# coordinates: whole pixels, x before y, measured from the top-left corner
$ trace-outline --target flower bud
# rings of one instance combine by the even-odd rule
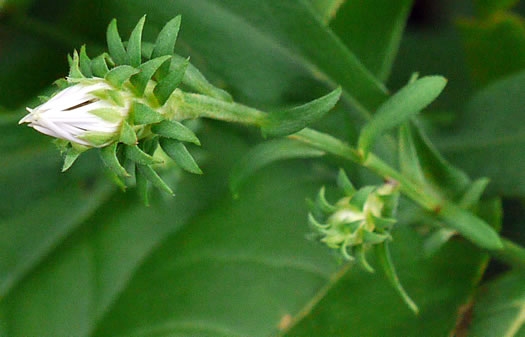
[[[324,196],[324,188],[320,192],[314,212],[317,216],[310,215],[310,222],[316,230],[321,241],[331,248],[339,250],[343,257],[349,260],[354,260],[353,254],[359,255],[361,264],[368,270],[372,270],[364,258],[364,251],[370,247],[391,239],[390,230],[395,221],[391,218],[394,205],[393,199],[397,199],[397,185],[390,182],[380,187],[368,186],[356,191],[345,176],[342,180],[346,183],[345,196],[334,205],[329,205]],[[324,220],[319,221],[320,217]]]
[[[44,134],[88,147],[104,147],[117,139],[123,122],[127,117],[129,111],[130,101],[125,99],[121,99],[117,101],[108,97],[99,94],[113,89],[104,79],[90,79],[66,88],[59,92],[45,103],[33,109],[27,108],[30,113],[20,120],[19,124],[26,123],[31,127]]]

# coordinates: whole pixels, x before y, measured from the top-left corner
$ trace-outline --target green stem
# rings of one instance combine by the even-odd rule
[[[400,185],[401,191],[412,200],[427,210],[434,212],[440,212],[442,207],[446,206],[441,199],[429,193],[416,183],[393,168],[373,154],[369,154],[366,159],[355,149],[334,137],[306,128],[299,132],[288,137],[308,144],[315,148],[340,157],[350,160],[367,168],[386,179],[395,179]],[[489,250],[490,254],[506,263],[519,268],[525,268],[525,248],[513,243],[506,239],[501,239],[503,243],[503,249],[493,249]]]

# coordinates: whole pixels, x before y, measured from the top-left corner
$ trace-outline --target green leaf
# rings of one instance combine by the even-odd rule
[[[170,71],[156,86],[153,91],[154,95],[158,100],[161,106],[165,104],[175,90],[181,83],[187,68],[189,64],[189,60],[187,60],[175,69]]]
[[[171,139],[165,138],[160,138],[160,144],[162,148],[175,162],[179,166],[183,169],[191,173],[197,174],[201,174],[203,173],[189,152],[183,144],[177,141]]]
[[[162,56],[169,55],[173,55],[175,46],[180,28],[181,22],[181,15],[178,15],[167,23],[163,28],[159,34],[156,41],[154,49],[153,48],[152,58],[156,58]]]
[[[484,85],[498,79],[525,69],[525,24],[522,18],[514,14],[502,12],[483,20],[469,20],[465,19],[457,22],[460,29],[468,62],[472,76],[479,84]],[[500,61],[505,59],[505,63]]]
[[[154,58],[174,54],[174,49],[177,39],[180,28],[181,22],[181,17],[179,14],[178,16],[169,21],[162,29],[157,38],[151,57]],[[169,72],[173,71],[168,64],[164,64],[159,70],[159,79],[161,80],[168,76]]]
[[[130,65],[130,59],[125,49],[117,28],[117,20],[113,19],[109,25],[107,31],[106,38],[107,36],[107,42],[109,53],[114,62],[118,65]]]
[[[156,187],[161,190],[173,196],[175,195],[173,191],[171,189],[162,179],[152,167],[138,164],[137,166],[140,173],[143,176],[149,181]]]
[[[338,175],[337,179],[337,183],[338,187],[342,189],[345,193],[348,196],[352,196],[355,194],[356,190],[355,188],[348,177],[343,169],[340,169]]]
[[[144,104],[136,102],[134,102],[132,106],[132,110],[134,118],[134,123],[138,125],[158,123],[164,120],[165,118],[164,116],[155,110]]]
[[[62,173],[68,170],[75,162],[83,151],[79,151],[78,149],[74,147],[70,147],[67,151],[65,155],[64,162],[62,169]]]
[[[93,75],[97,77],[104,78],[109,71],[107,61],[109,55],[104,53],[100,55],[93,59],[91,64],[91,68]]]
[[[462,171],[455,167],[444,158],[434,146],[416,123],[408,123],[400,128],[400,142],[399,159],[402,172],[407,176],[422,183],[433,192],[451,200],[456,200],[460,199],[471,184],[470,178]]]
[[[415,302],[412,300],[403,287],[398,277],[393,263],[388,245],[388,242],[384,242],[381,244],[375,246],[375,251],[379,261],[387,278],[406,304],[415,314],[419,314],[419,309]]]
[[[445,87],[446,81],[442,76],[427,76],[410,83],[400,90],[379,107],[373,118],[361,131],[358,143],[358,149],[366,154],[373,149],[372,148],[378,137],[409,120],[436,99]]]
[[[516,270],[505,274],[487,284],[482,287],[474,300],[474,304],[472,318],[468,330],[469,336],[484,337],[505,337],[522,336],[525,324],[524,314],[525,310],[525,282],[523,282],[525,276],[522,271]]]
[[[139,21],[132,32],[130,36],[127,48],[127,53],[130,60],[130,65],[136,68],[140,66],[142,62],[142,53],[141,49],[142,41],[142,33],[144,25],[146,18],[145,14]]]
[[[123,84],[132,76],[138,73],[139,69],[134,68],[128,65],[122,65],[114,68],[105,75],[105,79],[115,87],[119,89],[122,88]]]
[[[120,163],[119,159],[117,157],[117,148],[118,144],[116,142],[99,150],[100,151],[100,156],[105,165],[114,173],[118,176],[125,177],[129,177],[129,174]]]
[[[83,45],[80,50],[79,61],[80,69],[84,76],[89,78],[93,76],[92,70],[91,67],[91,60],[88,56],[86,52],[86,47],[87,46]]]
[[[105,201],[113,189],[104,182],[99,182],[89,188],[80,184],[68,183],[62,180],[60,184],[49,191],[45,197],[32,201],[31,211],[7,218],[3,218],[0,228],[0,249],[3,257],[0,261],[0,297],[4,297],[28,272],[42,261],[46,255],[54,249],[63,239],[69,235]]]
[[[137,68],[141,71],[139,73],[132,76],[130,80],[133,85],[135,89],[135,93],[140,97],[143,96],[148,83],[151,79],[157,70],[167,61],[172,58],[170,56],[163,56],[151,60],[142,64]]]
[[[138,139],[136,134],[133,128],[127,121],[123,121],[122,123],[119,140],[120,141],[127,145],[132,146],[136,145],[138,143]]]
[[[136,145],[134,146],[126,146],[125,150],[125,154],[126,158],[138,164],[145,165],[150,165],[162,163],[160,161],[155,159],[151,156],[143,151],[137,146]]]
[[[412,7],[413,0],[351,0],[344,3],[338,11],[330,26],[341,39],[355,54],[371,72],[384,82],[388,77],[396,57],[406,23]],[[326,0],[316,0],[327,2]],[[416,67],[412,69],[421,69]]]
[[[443,132],[435,136],[438,146],[452,162],[474,177],[488,177],[491,181],[487,192],[501,194],[507,196],[518,196],[525,195],[525,150],[525,117],[523,113],[523,107],[525,103],[525,72],[520,73],[497,82],[481,91],[471,99],[456,126],[449,132]]]
[[[84,76],[81,71],[79,61],[80,63],[78,51],[77,53],[76,49],[73,54],[73,57],[71,62],[70,65],[69,77],[73,79],[77,79],[84,78]]]
[[[273,136],[285,136],[299,131],[321,118],[336,105],[341,95],[342,89],[338,88],[327,95],[301,106],[288,110],[270,113],[267,120],[263,122],[262,131],[264,135]]]
[[[181,123],[176,121],[169,121],[165,120],[158,124],[152,126],[152,132],[159,135],[163,137],[169,138],[183,142],[190,142],[200,146],[200,142],[195,133]]]
[[[314,149],[307,145],[288,139],[278,139],[262,143],[252,148],[237,165],[233,168],[230,178],[230,189],[234,195],[237,195],[242,184],[257,171],[266,166],[274,162],[287,159],[306,158],[312,158],[324,155],[322,151]]]
[[[233,102],[232,96],[226,91],[222,89],[218,88],[211,84],[197,68],[190,63],[184,75],[183,84],[187,86],[191,89],[199,93],[218,99],[228,102]],[[185,63],[187,59],[182,57],[175,54],[173,56],[170,68],[170,72],[176,69],[182,64]]]
[[[503,245],[497,232],[488,224],[468,211],[462,209],[450,203],[445,203],[439,211],[439,215],[448,226],[461,234],[466,238],[481,247],[491,250],[503,249]]]

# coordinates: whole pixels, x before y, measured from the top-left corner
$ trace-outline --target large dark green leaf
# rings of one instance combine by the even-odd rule
[[[500,78],[517,72],[525,68],[525,25],[522,17],[508,13],[500,13],[483,20],[461,20],[458,25],[462,33],[466,52],[473,78],[481,84],[484,85]]]
[[[332,28],[345,43],[379,79],[385,80],[389,75],[398,50],[401,39],[413,0],[353,0],[344,2],[331,24]]]
[[[175,198],[159,199],[160,195],[155,198],[151,208],[145,208],[132,191],[127,194],[117,194],[96,211],[96,215],[86,221],[76,220],[75,225],[78,229],[65,238],[53,244],[53,251],[40,249],[31,252],[41,263],[28,265],[17,263],[18,268],[26,267],[24,274],[11,284],[11,290],[0,302],[6,313],[7,336],[88,336],[96,327],[96,322],[102,318],[117,295],[122,292],[137,267],[156,245],[217,198],[217,192],[227,196],[227,175],[235,154],[245,148],[238,138],[208,129],[208,135],[203,139],[211,150],[217,151],[227,146],[231,151],[206,162],[203,166],[210,168],[210,173],[203,178],[184,176],[177,185]],[[42,231],[57,231],[59,223],[45,223],[42,230],[31,232],[32,228],[42,224],[36,217],[23,222],[6,221],[7,228],[18,224],[18,231],[25,241],[32,240],[38,244]],[[59,209],[64,213],[72,201],[66,198],[55,200],[56,204],[49,208],[49,212],[54,211],[60,217]],[[10,245],[2,247],[1,256],[16,256],[24,246]],[[173,184],[178,178],[172,177],[168,180]],[[73,193],[75,189],[68,190],[62,193]],[[50,240],[43,240],[39,243],[47,243]]]
[[[513,271],[483,286],[474,301],[472,319],[470,326],[468,336],[475,337],[508,337],[521,336],[525,335],[525,273],[518,271]]]
[[[144,263],[126,289],[98,327],[95,336],[105,336],[109,332],[131,336],[249,336],[253,337],[273,335],[282,319],[299,312],[327,281],[334,270],[335,264],[323,247],[305,239],[308,228],[305,224],[306,205],[303,198],[314,193],[319,183],[318,178],[312,178],[308,170],[294,164],[286,168],[274,169],[257,176],[243,192],[241,198],[237,200],[226,198],[210,210],[194,219],[181,231],[164,242]]]
[[[456,128],[451,133],[441,134],[441,148],[452,162],[465,170],[473,177],[477,178],[486,176],[492,180],[489,190],[507,195],[523,195],[525,191],[524,179],[525,165],[525,135],[523,107],[525,103],[525,71],[497,82],[477,94],[469,103]]]

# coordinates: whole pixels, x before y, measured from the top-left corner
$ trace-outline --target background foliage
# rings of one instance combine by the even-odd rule
[[[27,128],[15,126],[25,107],[67,71],[66,53],[86,42],[93,56],[104,49],[106,24],[115,16],[125,36],[143,14],[148,14],[145,39],[150,41],[170,18],[182,13],[183,23],[177,52],[188,57],[214,84],[230,91],[237,101],[269,110],[306,102],[341,84],[344,94],[342,102],[317,127],[354,143],[358,130],[390,93],[405,84],[414,70],[426,74],[442,74],[450,80],[445,92],[420,119],[446,157],[474,178],[488,176],[492,181],[481,215],[496,228],[502,223],[505,236],[525,244],[523,201],[525,194],[524,120],[525,48],[524,5],[511,1],[481,0],[473,1],[307,0],[89,0],[6,0],[0,3],[0,201],[0,336],[453,336],[525,336],[523,275],[490,261],[487,255],[460,238],[452,240],[430,258],[424,254],[426,219],[407,205],[394,232],[393,254],[401,279],[422,310],[417,318],[406,308],[381,274],[374,275],[338,262],[324,247],[307,239],[305,198],[313,196],[321,185],[334,185],[337,160],[295,160],[270,166],[250,177],[233,200],[227,185],[233,167],[260,138],[257,132],[206,120],[198,128],[203,149],[192,148],[205,174],[197,177],[176,171],[165,178],[177,189],[175,199],[156,194],[150,208],[145,208],[132,192],[120,193],[105,175],[97,157],[86,155],[66,174],[60,174],[61,158],[47,139]],[[353,167],[347,168],[357,186],[378,181],[374,177]],[[388,144],[378,149],[388,156]],[[503,219],[499,197],[503,197]]]

